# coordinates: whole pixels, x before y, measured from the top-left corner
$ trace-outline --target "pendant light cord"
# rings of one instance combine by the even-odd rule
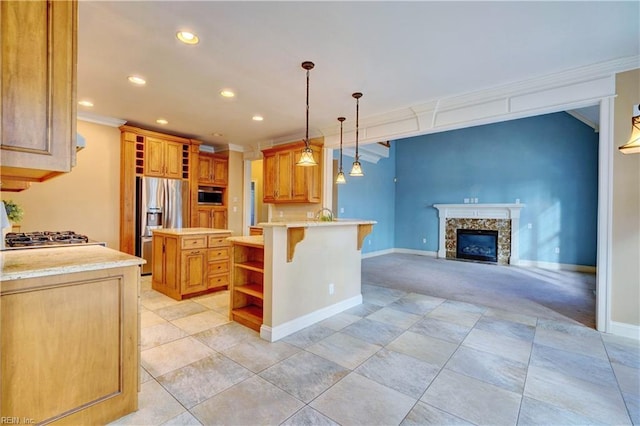
[[[355,159],[357,161],[359,161],[359,150],[358,152],[359,144],[359,102],[360,96],[361,98],[363,94],[360,92],[356,92],[352,94],[352,97],[356,99],[356,138]]]
[[[306,73],[306,124],[305,143],[305,147],[309,149],[309,72],[310,74],[309,68],[307,68]]]

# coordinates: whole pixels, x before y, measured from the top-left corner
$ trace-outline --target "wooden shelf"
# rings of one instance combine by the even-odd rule
[[[246,326],[256,331],[260,332],[260,327],[262,323],[262,318],[263,312],[262,308],[254,305],[248,305],[243,307],[234,309],[232,311],[232,319],[237,322]]]
[[[263,299],[263,285],[259,283],[249,283],[242,285],[236,285],[234,288],[235,291],[242,293],[261,299]]]
[[[263,273],[264,271],[264,266],[262,262],[250,261],[247,262],[239,263],[234,264],[236,265],[234,266],[241,268],[258,272]]]
[[[264,275],[264,246],[251,240],[232,239],[232,253],[231,257],[233,261],[231,286],[230,287],[230,306],[229,319],[259,332],[263,321],[263,311],[264,289],[263,285]]]

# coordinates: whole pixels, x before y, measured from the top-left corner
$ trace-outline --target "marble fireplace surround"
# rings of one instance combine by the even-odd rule
[[[473,229],[483,229],[498,230],[498,263],[517,265],[519,261],[519,234],[520,211],[526,205],[522,204],[434,204],[433,207],[437,209],[439,218],[438,253],[438,258],[455,258],[456,228]]]

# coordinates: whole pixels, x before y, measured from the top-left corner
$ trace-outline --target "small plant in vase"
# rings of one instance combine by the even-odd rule
[[[13,225],[18,224],[22,220],[24,213],[23,209],[18,205],[11,200],[4,200],[5,209],[9,220]]]

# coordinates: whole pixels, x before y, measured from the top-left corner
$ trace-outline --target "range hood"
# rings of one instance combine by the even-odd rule
[[[86,141],[84,137],[81,134],[77,133],[76,136],[76,152],[77,152],[83,149],[86,145]]]

